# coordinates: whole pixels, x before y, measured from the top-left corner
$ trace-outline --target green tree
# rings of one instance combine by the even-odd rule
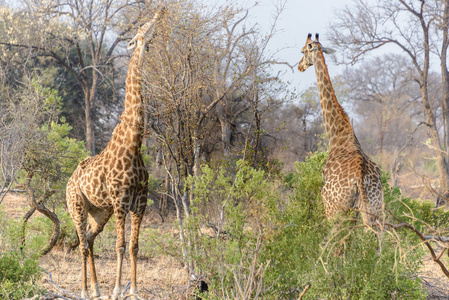
[[[22,242],[25,243],[25,230],[28,219],[36,210],[43,214],[53,222],[53,232],[48,246],[41,250],[42,254],[48,253],[57,242],[60,231],[60,221],[54,210],[50,210],[47,206],[51,201],[54,207],[59,206],[65,198],[65,184],[79,161],[87,155],[83,143],[68,137],[71,127],[65,123],[64,118],[59,118],[62,100],[55,91],[48,88],[43,88],[36,80],[29,80],[1,107],[2,122],[0,137],[3,158],[1,162],[3,171],[11,168],[15,170],[9,178],[3,176],[3,181],[16,182],[23,185],[27,193],[30,206],[30,211],[24,216]]]
[[[147,5],[142,2],[136,2],[125,0],[92,1],[88,3],[82,0],[54,1],[25,0],[20,3],[18,10],[5,7],[0,10],[4,33],[3,49],[12,48],[31,52],[32,55],[49,58],[71,74],[82,91],[82,101],[84,112],[86,146],[92,155],[96,153],[95,121],[98,117],[97,112],[102,85],[114,83],[113,68],[115,61],[124,54],[119,52],[118,48],[122,41],[126,39],[126,34],[131,31],[142,16],[151,15],[147,13],[151,6],[151,2]]]

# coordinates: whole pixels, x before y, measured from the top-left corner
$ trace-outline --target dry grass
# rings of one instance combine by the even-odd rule
[[[139,295],[146,299],[177,299],[187,287],[188,281],[187,271],[180,262],[171,256],[158,255],[150,258],[139,256],[138,267],[138,283]],[[40,258],[40,266],[45,270],[51,273],[54,283],[63,289],[73,294],[81,295],[81,257],[79,251],[68,252],[66,248],[53,249],[49,254]],[[95,262],[102,295],[112,295],[115,283],[116,271],[115,236],[115,230],[111,232],[104,232],[97,238],[98,242],[104,244],[110,241],[110,245],[103,246],[101,253],[96,253]],[[27,210],[27,201],[23,195],[12,193],[6,196],[2,204],[9,216],[19,220]],[[142,233],[148,228],[154,228],[164,234],[176,235],[176,231],[170,219],[163,224],[155,212],[148,209],[142,227]],[[130,270],[129,253],[124,258],[122,284],[126,285],[130,279]],[[56,289],[45,280],[49,277],[44,274],[42,282],[45,288],[56,293]],[[129,236],[129,218],[127,218],[127,240]],[[109,227],[116,226],[110,223]],[[141,241],[143,238],[141,233]]]
[[[423,260],[423,266],[419,275],[421,279],[429,294],[428,299],[449,299],[449,280],[443,273],[439,267],[436,263],[432,261],[430,255],[426,255]]]

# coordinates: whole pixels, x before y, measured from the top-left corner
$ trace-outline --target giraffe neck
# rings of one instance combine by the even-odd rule
[[[134,151],[139,151],[142,143],[142,137],[144,130],[144,104],[142,100],[140,75],[141,71],[142,59],[144,51],[144,45],[138,45],[135,50],[133,55],[130,61],[126,81],[126,92],[124,105],[125,109],[120,118],[120,122],[114,130],[109,146],[120,144],[124,145]]]
[[[340,144],[347,142],[355,142],[356,140],[348,116],[341,106],[338,102],[333,88],[330,79],[327,67],[325,63],[324,56],[320,48],[319,50],[315,52],[314,63],[320,97],[320,101],[325,129],[328,136],[329,142],[331,148]]]

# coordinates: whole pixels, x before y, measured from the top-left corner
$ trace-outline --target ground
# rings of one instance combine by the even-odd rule
[[[187,272],[181,262],[170,256],[157,255],[150,258],[140,256],[138,262],[138,283],[139,295],[145,299],[178,299],[186,289],[188,282]],[[51,274],[53,282],[62,289],[76,295],[81,295],[81,257],[78,249],[69,253],[66,248],[54,248],[51,252],[40,259],[40,265],[43,269]],[[116,269],[115,238],[106,237],[101,234],[95,241],[99,243],[112,242],[112,245],[107,245],[101,248],[106,249],[95,255],[95,263],[102,295],[112,295],[116,276]],[[2,204],[6,210],[8,216],[15,218],[21,218],[29,207],[25,197],[20,194],[10,193],[4,200]],[[160,218],[153,210],[148,209],[142,224],[142,231],[148,228],[160,228],[164,233],[175,234],[173,222],[169,219],[162,223]],[[124,258],[122,284],[126,285],[130,280],[130,264],[128,253]],[[42,279],[43,286],[56,294],[60,294],[55,286],[49,282],[49,275],[45,274]],[[127,231],[127,242],[130,234]],[[125,227],[129,230],[129,224]],[[112,223],[106,226],[113,226]],[[130,218],[127,218],[128,224]]]
[[[182,263],[173,257],[165,255],[156,255],[152,256],[142,255],[138,262],[138,283],[139,295],[145,299],[180,299],[188,284],[187,272]],[[58,248],[53,250],[48,254],[40,259],[40,266],[49,273],[42,277],[44,287],[58,295],[58,289],[49,282],[49,274],[51,274],[53,282],[61,288],[75,295],[80,295],[81,285],[81,258],[78,250],[70,252],[65,248]],[[449,280],[443,273],[438,265],[431,260],[428,254],[423,261],[423,267],[419,276],[429,292],[429,299],[449,299]],[[106,245],[101,249],[106,249],[96,255],[96,266],[101,288],[102,295],[111,295],[114,287],[115,279],[116,257],[113,245]],[[142,231],[151,228],[156,228],[165,233],[176,235],[176,230],[170,218],[164,222],[154,210],[148,209],[142,227]],[[19,194],[10,194],[4,200],[2,204],[10,216],[16,218],[22,217],[28,206],[25,197]],[[123,285],[130,280],[129,256],[125,256],[123,271]],[[115,242],[114,238],[103,237],[100,234],[98,243]]]

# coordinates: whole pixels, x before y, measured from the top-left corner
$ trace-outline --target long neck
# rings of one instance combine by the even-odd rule
[[[331,148],[340,144],[347,142],[354,142],[356,139],[354,135],[353,130],[347,115],[337,100],[330,79],[327,67],[325,63],[324,56],[320,48],[319,50],[315,52],[314,61],[315,69],[320,97],[320,101],[325,129],[328,136],[329,142]]]
[[[141,68],[144,49],[143,45],[137,45],[133,55],[130,61],[126,81],[126,96],[124,105],[126,110],[122,113],[121,118],[122,122],[126,122],[130,123],[135,122],[140,122],[143,117],[143,107],[141,89]]]
[[[133,55],[130,61],[126,81],[126,96],[124,104],[125,109],[120,118],[121,122],[116,127],[113,133],[109,146],[120,144],[124,144],[133,151],[139,151],[142,143],[142,137],[144,130],[144,105],[142,100],[140,76],[141,70],[142,59],[144,47],[140,45],[138,45],[135,50]]]

